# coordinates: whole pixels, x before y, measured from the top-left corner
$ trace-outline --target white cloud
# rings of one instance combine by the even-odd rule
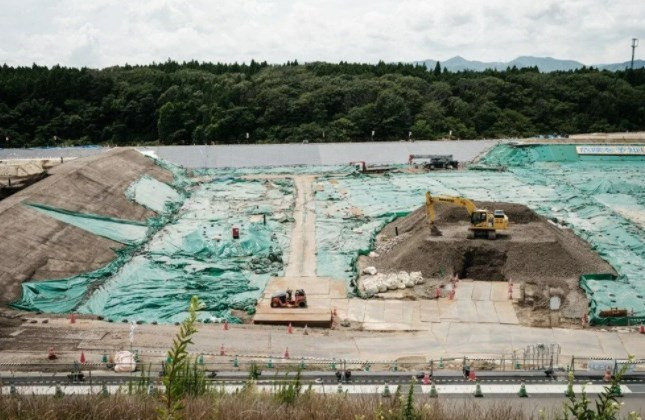
[[[435,1],[421,0],[299,0],[158,0],[138,1],[116,0],[0,0],[0,60],[12,65],[53,64],[100,67],[126,63],[146,63],[168,59],[237,62],[253,59],[280,62],[296,59],[300,61],[411,61],[428,58],[445,59],[457,55],[472,59],[491,61],[510,60],[522,54],[575,59],[590,64],[625,61],[629,58],[631,37],[645,38],[645,2],[597,0],[538,1],[488,0]]]

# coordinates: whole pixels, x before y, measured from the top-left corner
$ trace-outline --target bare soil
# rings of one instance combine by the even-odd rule
[[[549,309],[549,301],[552,296],[559,296],[562,303],[559,313],[563,323],[579,317],[587,307],[586,296],[578,284],[579,275],[589,273],[614,273],[612,267],[593,251],[588,244],[568,229],[556,225],[521,204],[480,202],[476,204],[483,208],[504,210],[509,217],[510,227],[505,233],[498,232],[498,239],[467,239],[468,215],[464,209],[445,205],[438,205],[435,224],[441,235],[434,234],[426,220],[425,205],[406,217],[394,221],[385,227],[377,237],[376,248],[377,257],[362,257],[359,261],[360,268],[374,265],[380,273],[421,271],[427,282],[433,284],[455,274],[461,278],[484,281],[510,281],[524,285],[525,292],[520,303],[530,310],[518,311],[522,322],[528,325],[541,324],[544,313],[531,319],[530,313]],[[421,293],[419,298],[424,298],[427,293]]]

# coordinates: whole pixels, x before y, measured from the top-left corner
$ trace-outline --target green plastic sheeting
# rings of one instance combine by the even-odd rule
[[[218,179],[196,187],[174,220],[154,235],[137,255],[110,278],[79,308],[79,312],[97,314],[113,319],[133,319],[150,322],[174,322],[184,318],[187,304],[192,295],[198,295],[205,306],[199,318],[206,322],[224,319],[234,322],[240,322],[231,312],[233,308],[251,313],[269,278],[283,273],[282,256],[288,246],[289,219],[293,205],[293,186],[290,180],[278,180],[271,182],[231,179]],[[233,239],[231,233],[233,227],[240,228],[240,240]],[[268,212],[265,225],[263,217]]]
[[[149,228],[147,223],[142,222],[125,220],[92,214],[74,212],[41,204],[31,203],[29,206],[49,216],[61,221],[88,231],[96,235],[104,237],[121,243],[130,245],[142,243],[147,237]]]
[[[592,323],[602,325],[613,323],[637,323],[645,317],[645,280],[643,276],[645,269],[645,180],[645,156],[595,155],[576,155],[576,145],[542,145],[530,147],[513,147],[508,145],[495,147],[481,162],[485,165],[506,165],[509,171],[532,185],[550,185],[558,195],[558,199],[546,206],[544,213],[565,223],[590,244],[619,274],[618,279],[581,278],[581,286],[587,291],[590,302],[590,319]],[[624,320],[600,317],[600,311],[614,307],[625,309],[631,314]],[[616,289],[615,297],[609,295],[608,289]]]
[[[303,175],[310,174],[314,175],[345,174],[349,174],[357,172],[357,167],[353,165],[293,165],[291,166],[269,166],[259,167],[237,168],[219,168],[197,169],[193,170],[194,174],[200,176],[230,176],[267,175]]]
[[[636,286],[612,274],[587,274],[580,276],[580,284],[590,298],[590,311],[594,317],[592,320],[594,324],[607,325],[633,325],[645,322],[645,315],[641,314],[633,313],[631,308],[626,308],[624,304],[635,300],[643,300],[645,297],[642,293],[642,289],[637,288]],[[600,316],[600,311],[612,308],[619,308],[628,310],[628,315],[623,317],[604,317]]]
[[[177,190],[170,186],[147,175],[142,177],[129,186],[126,192],[126,196],[147,208],[159,214],[168,214],[173,211],[177,204],[183,203],[183,197]]]
[[[103,235],[121,236],[121,242],[130,244],[113,263],[97,271],[68,279],[23,284],[23,300],[15,305],[24,309],[63,313],[74,311],[105,316],[110,319],[173,322],[183,319],[190,296],[197,294],[207,306],[200,314],[204,322],[226,319],[238,322],[232,310],[252,311],[269,278],[283,274],[283,256],[288,254],[289,240],[293,223],[294,187],[292,180],[273,177],[262,180],[260,174],[317,174],[315,191],[317,274],[345,280],[350,286],[356,277],[355,263],[358,256],[373,250],[374,238],[385,224],[423,205],[425,192],[465,196],[478,201],[498,201],[524,204],[561,225],[568,227],[585,240],[616,270],[619,276],[583,276],[579,281],[590,300],[589,315],[594,324],[637,323],[645,318],[645,233],[645,158],[641,156],[579,156],[572,145],[546,145],[518,146],[503,144],[492,149],[471,171],[441,171],[417,174],[394,172],[383,175],[368,175],[356,172],[352,166],[326,167],[301,167],[199,170],[191,180],[182,169],[162,161],[156,161],[173,172],[175,194],[144,177],[131,186],[128,196],[161,214],[144,225],[135,227],[146,231],[142,239],[136,234],[117,234],[120,223],[130,230],[129,222],[109,220],[101,216],[68,214],[58,209],[39,208],[71,223]],[[628,316],[622,319],[600,317],[599,312],[612,307],[628,309]],[[232,227],[240,228],[240,240],[231,239]]]
[[[232,322],[240,322],[231,310],[252,311],[269,278],[283,273],[282,255],[288,250],[293,208],[293,183],[290,179],[250,180],[227,177],[214,178],[207,182],[186,184],[187,179],[182,176],[178,185],[186,186],[186,192],[181,189],[175,194],[144,177],[131,186],[127,195],[149,208],[164,210],[164,215],[150,220],[151,229],[143,244],[123,250],[115,261],[100,270],[67,279],[23,284],[23,297],[14,306],[24,309],[56,313],[74,312],[99,315],[111,320],[133,320],[147,322],[174,322],[183,320],[190,297],[196,294],[205,305],[199,316],[204,323],[226,319]],[[240,228],[240,239],[232,239],[232,227]],[[167,192],[157,197],[147,193],[154,189]],[[184,200],[180,208],[176,200]]]
[[[353,263],[359,255],[370,251],[375,236],[384,224],[423,205],[425,190],[440,194],[465,196],[475,200],[512,202],[526,205],[537,212],[570,228],[589,243],[620,274],[616,280],[581,280],[581,286],[587,291],[590,301],[590,318],[596,325],[618,321],[599,318],[599,311],[617,306],[628,309],[631,315],[621,322],[639,322],[645,314],[645,280],[642,276],[645,268],[645,156],[578,156],[574,145],[542,145],[519,147],[504,144],[496,147],[475,167],[487,169],[506,168],[506,171],[446,171],[423,174],[406,174],[394,173],[384,176],[355,174],[344,178],[319,178],[316,196],[316,225],[318,252],[318,274],[343,278],[350,284],[356,277]],[[620,290],[615,299],[604,292],[608,287]]]
[[[128,248],[117,251],[117,258],[105,267],[86,274],[64,279],[22,283],[22,295],[20,300],[11,305],[19,309],[49,313],[57,313],[61,314],[73,312],[89,297],[91,291],[111,276],[121,266],[129,259],[129,254],[133,249]]]

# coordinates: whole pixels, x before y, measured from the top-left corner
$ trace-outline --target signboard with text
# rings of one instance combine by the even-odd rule
[[[580,155],[645,155],[645,146],[637,145],[588,145],[586,146],[576,146],[576,152]]]

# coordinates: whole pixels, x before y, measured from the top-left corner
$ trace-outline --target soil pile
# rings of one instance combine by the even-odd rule
[[[467,240],[468,216],[463,208],[437,205],[435,226],[441,231],[441,236],[432,235],[431,227],[426,220],[425,205],[406,217],[396,220],[384,228],[377,238],[377,258],[370,258],[369,265],[374,265],[380,272],[411,271],[421,271],[426,278],[458,273],[461,278],[477,280],[521,280],[530,281],[538,279],[577,278],[580,274],[599,272],[613,272],[612,268],[571,231],[557,227],[525,206],[516,204],[479,202],[478,207],[505,211],[509,218],[511,226],[506,233],[498,232],[498,240],[477,239]],[[398,227],[399,237],[395,236],[395,227]]]
[[[115,250],[122,248],[121,244],[88,232],[50,217],[24,204],[37,203],[68,210],[124,219],[143,221],[155,214],[126,197],[125,190],[135,181],[146,174],[163,182],[170,182],[173,178],[172,173],[158,166],[150,159],[133,149],[120,148],[94,156],[72,160],[53,168],[48,177],[5,199],[0,202],[0,237],[5,238],[0,256],[0,303],[10,302],[20,297],[21,283],[32,280],[63,278],[94,270],[115,259]]]
[[[440,236],[433,234],[431,226],[427,223],[425,205],[406,217],[396,220],[385,227],[377,237],[375,257],[361,257],[360,267],[373,266],[381,273],[411,272],[420,271],[425,279],[441,282],[456,273],[460,278],[484,281],[511,281],[526,284],[526,295],[539,306],[548,308],[548,298],[553,295],[559,295],[565,302],[563,308],[574,318],[586,305],[585,295],[578,285],[579,275],[587,273],[614,273],[612,267],[598,256],[585,242],[568,229],[559,227],[522,205],[506,203],[477,202],[478,207],[493,210],[504,210],[510,220],[510,227],[505,233],[499,232],[496,240],[480,239],[467,239],[469,219],[466,209],[440,204],[435,206],[436,216],[435,225],[441,232]]]

